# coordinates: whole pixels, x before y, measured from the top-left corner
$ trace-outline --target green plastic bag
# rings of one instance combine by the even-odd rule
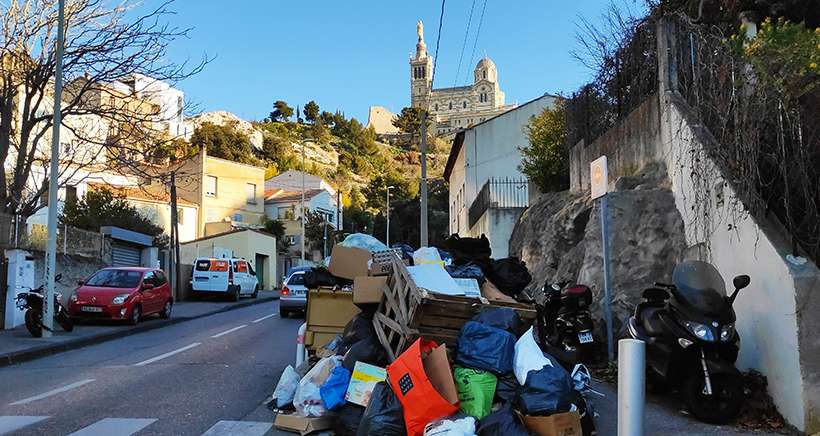
[[[497,383],[497,377],[490,372],[474,369],[455,366],[454,375],[460,402],[460,410],[464,413],[479,419],[483,418],[491,413],[491,409]]]

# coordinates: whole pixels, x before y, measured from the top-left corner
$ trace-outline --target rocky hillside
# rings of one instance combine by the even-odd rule
[[[611,239],[611,257],[614,280],[613,285],[613,309],[616,333],[640,300],[642,291],[656,281],[669,281],[674,267],[683,256],[685,247],[683,221],[675,206],[673,195],[669,188],[666,170],[662,164],[652,164],[634,176],[619,178],[615,184],[615,191],[609,194],[609,203]],[[546,282],[568,280],[590,285],[595,297],[593,310],[598,320],[602,319],[603,276],[601,222],[598,202],[592,203],[588,194],[575,194],[566,191],[544,194],[522,216],[513,233],[510,244],[510,253],[525,261],[534,277],[531,287],[540,287]],[[598,329],[598,333],[603,334],[604,329]]]
[[[208,123],[220,126],[228,125],[232,127],[238,132],[247,136],[253,146],[257,149],[262,149],[263,145],[263,133],[249,122],[240,118],[234,114],[226,111],[214,111],[212,112],[207,112],[188,118],[188,121],[195,129],[203,124]]]

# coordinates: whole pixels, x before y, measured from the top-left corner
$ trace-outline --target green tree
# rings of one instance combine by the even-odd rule
[[[167,247],[169,240],[163,229],[141,214],[124,197],[116,195],[110,190],[106,188],[88,191],[82,199],[69,199],[65,204],[59,219],[62,224],[78,228],[98,232],[102,226],[114,226],[153,236],[155,245],[162,248]]]
[[[332,126],[334,122],[334,118],[333,114],[327,111],[322,111],[319,117],[321,121],[325,126],[330,127]]]
[[[276,219],[269,219],[265,218],[264,225],[266,231],[270,233],[276,237],[277,245],[277,250],[280,254],[286,252],[290,245],[285,237],[285,227],[284,223]]]
[[[558,99],[553,107],[546,108],[539,114],[531,118],[529,124],[524,128],[529,140],[530,145],[521,148],[522,156],[522,163],[519,169],[543,192],[565,190],[569,188],[569,174],[568,151],[566,144],[566,129],[564,103],[562,99]]]
[[[253,148],[247,136],[237,131],[231,125],[217,125],[210,123],[204,123],[194,131],[190,141],[191,144],[199,149],[204,148],[208,155],[241,163],[254,164],[259,163],[254,154]]]
[[[401,112],[391,123],[402,132],[409,135],[409,141],[404,144],[405,148],[409,149],[421,139],[421,117],[425,110],[415,107],[404,107]],[[426,120],[428,136],[428,145],[434,142],[429,138],[433,137],[431,128],[432,122],[431,117],[427,116]]]
[[[280,121],[287,122],[294,113],[294,111],[285,101],[281,100],[277,100],[274,104],[274,110],[270,114],[270,119],[273,121]]]
[[[314,123],[318,119],[320,112],[319,104],[312,100],[307,103],[303,109],[303,113],[305,118],[308,122]]]

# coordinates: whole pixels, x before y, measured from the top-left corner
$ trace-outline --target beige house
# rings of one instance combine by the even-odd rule
[[[261,227],[264,214],[264,200],[265,168],[239,163],[209,156],[204,151],[184,164],[178,173],[177,184],[178,197],[199,206],[197,221],[197,237],[199,238],[223,232],[229,228]]]
[[[262,289],[274,289],[277,281],[276,254],[276,238],[267,232],[245,228],[210,235],[180,244],[180,258],[181,264],[187,266],[188,271],[181,276],[189,278],[191,265],[197,257],[205,257],[228,258],[232,257],[246,259],[254,269]]]

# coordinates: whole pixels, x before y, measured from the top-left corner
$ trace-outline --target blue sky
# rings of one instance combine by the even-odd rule
[[[427,0],[334,1],[208,0],[178,0],[172,7],[177,13],[170,22],[181,27],[193,27],[188,38],[175,41],[170,48],[169,57],[177,63],[189,58],[196,60],[204,54],[216,57],[203,72],[178,84],[186,93],[186,100],[195,102],[201,111],[226,110],[250,120],[265,118],[275,100],[282,99],[295,107],[313,99],[325,110],[340,110],[365,122],[369,105],[383,105],[396,113],[409,103],[409,76],[408,57],[415,48],[415,24],[418,19],[424,20],[426,41],[430,52],[435,50],[440,2]],[[595,20],[606,7],[608,0],[488,0],[474,58],[469,61],[484,0],[475,0],[475,9],[462,63],[459,86],[470,79],[476,62],[486,52],[498,65],[500,82],[509,103],[524,102],[544,93],[570,92],[588,79],[590,73],[573,59],[569,52],[576,47],[575,28],[579,14]],[[454,86],[472,0],[448,0],[446,4],[436,76],[436,87]]]

